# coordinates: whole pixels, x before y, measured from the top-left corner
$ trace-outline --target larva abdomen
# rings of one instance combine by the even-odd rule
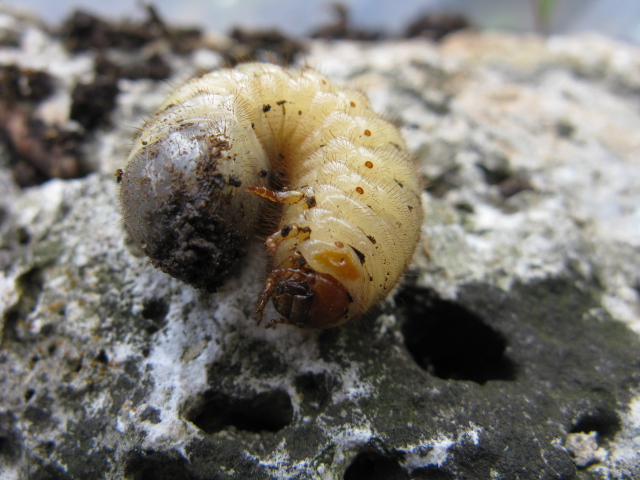
[[[283,204],[278,229],[266,241],[272,262],[257,309],[259,317],[270,297],[283,317],[268,324],[289,323],[304,327],[331,327],[363,314],[391,291],[409,262],[419,238],[422,213],[417,177],[402,136],[395,126],[375,114],[363,93],[340,87],[312,69],[293,71],[269,64],[244,64],[234,69],[220,70],[191,81],[172,94],[144,130],[132,152],[123,176],[121,196],[129,230],[157,267],[200,288],[216,289],[261,220],[259,196]]]

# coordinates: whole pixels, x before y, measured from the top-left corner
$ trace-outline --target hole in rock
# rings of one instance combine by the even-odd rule
[[[146,321],[143,321],[143,328],[148,334],[152,334],[158,331],[164,322],[169,310],[169,304],[162,299],[146,299],[143,304],[143,308],[141,314]]]
[[[398,314],[402,321],[402,330],[406,347],[420,367],[439,378],[459,380],[469,380],[481,384],[491,380],[515,380],[515,367],[512,361],[505,355],[506,341],[502,335],[485,324],[480,317],[467,309],[453,302],[440,300],[429,290],[409,286],[398,295]]]
[[[484,175],[486,182],[491,185],[495,185],[499,184],[509,178],[510,174],[509,170],[504,164],[494,168],[491,168],[481,163],[477,163],[476,166],[481,170]]]
[[[361,452],[352,461],[345,471],[344,476],[344,480],[409,480],[409,476],[405,469],[401,466],[397,458],[376,452]]]
[[[9,457],[13,456],[14,452],[14,446],[8,437],[0,436],[0,455],[3,456],[9,456]]]
[[[31,240],[31,235],[27,229],[27,228],[21,226],[16,229],[16,238],[19,244],[22,245],[27,245]]]
[[[433,196],[436,198],[442,198],[450,191],[459,185],[460,181],[457,177],[458,175],[458,169],[456,166],[445,171],[436,177],[428,179],[426,190]]]
[[[504,198],[509,198],[525,190],[531,190],[532,186],[528,179],[521,174],[513,173],[504,165],[494,168],[490,168],[481,164],[476,164],[484,174],[486,182],[490,185],[498,185],[499,191]]]
[[[318,373],[308,372],[295,378],[295,386],[297,391],[302,395],[305,404],[317,409],[326,405],[331,398],[332,382],[331,377],[323,373]]]
[[[27,402],[34,396],[35,392],[35,390],[31,388],[30,388],[25,391],[24,398],[25,402]]]
[[[137,451],[133,453],[127,463],[125,470],[125,477],[129,480],[190,480],[194,478],[189,472],[187,468],[187,460],[181,456],[177,454],[144,451],[144,452]]]
[[[449,473],[434,465],[430,465],[430,466],[418,468],[411,472],[411,480],[455,480],[455,476],[453,474]]]
[[[17,288],[20,296],[17,304],[6,310],[4,317],[4,342],[22,340],[24,336],[24,327],[20,325],[27,315],[35,310],[40,296],[43,290],[44,279],[42,270],[37,268],[33,268],[18,277],[16,281]]]
[[[21,453],[23,449],[23,443],[21,440],[21,435],[15,425],[16,421],[12,414],[1,413],[0,416],[0,465],[6,465],[10,461],[12,462],[21,458]],[[2,476],[1,478],[6,478]]]
[[[621,428],[620,420],[616,413],[603,408],[596,408],[596,409],[581,415],[569,433],[589,433],[594,431],[597,432],[600,439],[605,439],[613,437]]]
[[[293,416],[293,409],[289,395],[280,389],[269,392],[263,392],[249,398],[231,396],[220,392],[210,391],[205,394],[203,404],[186,415],[187,419],[204,431],[209,434],[217,432],[229,427],[234,427],[241,430],[257,433],[264,431],[273,432],[279,431],[291,423]]]
[[[104,349],[101,349],[99,353],[95,358],[95,361],[106,364],[110,363],[107,355]]]
[[[556,123],[555,128],[556,134],[560,137],[567,138],[572,138],[577,128],[568,120],[561,120]]]
[[[145,301],[143,305],[142,316],[146,319],[150,320],[156,323],[161,323],[166,316],[169,310],[169,306],[164,300],[160,299],[151,299]]]
[[[56,443],[52,441],[47,441],[39,443],[39,446],[43,453],[43,454],[48,456],[52,455],[55,449],[56,445]]]

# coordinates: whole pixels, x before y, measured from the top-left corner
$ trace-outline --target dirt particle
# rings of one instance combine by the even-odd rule
[[[242,180],[239,176],[235,175],[231,175],[229,178],[229,184],[234,187],[240,187],[242,184]]]
[[[72,103],[70,117],[78,122],[86,129],[91,130],[102,124],[108,123],[110,119],[110,112],[114,108],[116,97],[119,92],[117,84],[114,80],[106,77],[98,77],[92,84],[77,84],[72,93]]]

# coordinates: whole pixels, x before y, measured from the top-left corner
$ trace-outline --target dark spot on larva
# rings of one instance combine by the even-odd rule
[[[122,180],[122,177],[124,173],[125,172],[121,169],[117,169],[114,173],[115,176],[118,184],[120,184]]]
[[[284,104],[288,102],[285,100],[279,100],[281,101],[277,101],[276,103],[279,107],[280,106]]]
[[[352,101],[351,100],[350,105],[352,108],[355,107],[356,107],[356,103]]]
[[[265,169],[263,169],[259,171],[259,174],[260,178],[264,178],[268,175],[268,171]]]
[[[251,128],[254,129],[255,128],[255,124],[253,123],[251,123]]]
[[[294,256],[292,259],[293,264],[294,268],[301,268],[305,266],[307,262],[306,261],[301,255],[297,256]]]
[[[271,105],[267,104],[265,105],[263,105],[263,112],[266,113],[270,111],[271,109]]]
[[[146,141],[141,141],[141,143],[144,147],[145,146],[149,143]]]
[[[413,209],[414,208],[410,205],[407,205],[408,210],[411,212]]]
[[[179,124],[181,129],[187,129],[194,126],[195,125],[194,122],[187,122],[186,119],[183,119],[178,121]]]
[[[228,151],[230,148],[230,144],[228,140],[221,139],[216,136],[213,136],[209,139],[212,143],[211,151],[217,150],[218,153],[216,158],[219,158],[223,155],[219,152]]]
[[[371,169],[372,167],[373,169],[373,163],[370,161],[366,161],[365,164],[366,167]]]
[[[326,144],[323,144],[319,145],[319,148],[322,148],[326,146]]]
[[[230,175],[229,180],[229,184],[234,187],[239,187],[242,185],[242,181],[241,178],[236,175]]]
[[[397,144],[393,142],[389,142],[390,144],[398,150],[401,150],[401,147]]]
[[[350,246],[354,252],[355,252],[359,259],[361,264],[364,264],[365,260],[365,255],[357,249],[354,247],[350,245]]]
[[[373,281],[373,277],[371,276],[369,276],[369,281],[372,282]]]
[[[281,229],[281,233],[280,231],[282,237],[285,238],[287,237],[293,228],[293,225],[286,225]]]
[[[224,187],[226,182],[225,181],[224,175],[220,173],[217,173],[210,176],[210,184],[215,187],[219,189],[225,188]]]
[[[299,229],[299,232],[304,233],[311,233],[311,228],[309,227],[303,227]]]
[[[344,244],[342,242],[338,241],[337,241],[333,243],[336,245],[335,246],[339,248],[344,248]]]
[[[284,154],[280,153],[278,155],[281,160],[284,160],[286,158]]]
[[[367,136],[371,136],[371,131],[367,129],[364,131],[364,135]]]
[[[300,116],[302,115],[302,111],[300,109],[298,112],[299,117]]]
[[[396,180],[394,180],[400,188],[403,188],[404,186],[402,183]]]
[[[305,195],[305,201],[307,204],[308,208],[312,208],[316,206],[316,200],[315,196],[307,197]]]
[[[367,235],[367,237],[371,242],[371,243],[375,245],[376,243],[376,239],[372,236]]]
[[[364,192],[363,188],[358,186],[355,190],[360,194],[363,194]]]
[[[214,161],[220,160],[225,156],[223,152],[228,153],[230,146],[229,142],[225,140],[221,140],[213,135],[210,139],[210,150],[209,148],[210,155],[210,159],[213,167],[217,166]],[[186,150],[183,155],[187,154]]]

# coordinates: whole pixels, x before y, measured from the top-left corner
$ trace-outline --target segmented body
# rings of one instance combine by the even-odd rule
[[[144,130],[133,149],[123,176],[121,193],[127,226],[158,267],[201,288],[215,289],[235,258],[241,255],[262,215],[259,202],[265,198],[283,205],[277,231],[265,242],[272,256],[271,267],[258,306],[259,317],[270,297],[283,318],[270,322],[322,328],[339,325],[366,312],[392,290],[409,263],[419,239],[422,216],[418,178],[404,140],[395,126],[374,113],[366,96],[355,90],[341,87],[309,68],[294,71],[268,64],[249,63],[230,69],[219,70],[190,81],[172,93]],[[146,231],[154,224],[164,231],[154,239]]]

